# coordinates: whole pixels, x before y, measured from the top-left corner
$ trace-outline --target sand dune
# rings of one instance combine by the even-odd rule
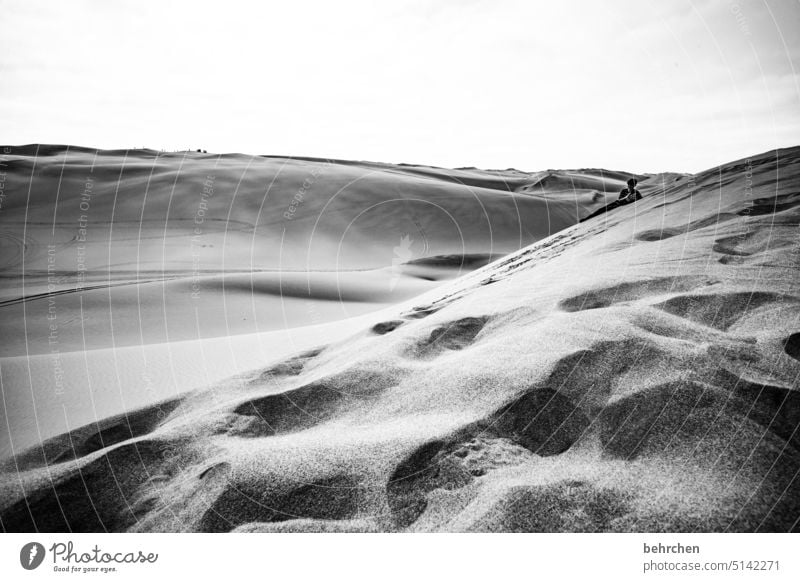
[[[449,170],[419,166],[255,156],[157,152],[150,150],[98,151],[72,146],[13,146],[3,160],[5,176],[2,212],[0,324],[10,338],[0,348],[0,357],[50,353],[51,315],[57,315],[59,351],[93,349],[226,336],[323,323],[375,310],[436,287],[437,282],[470,270],[468,261],[459,272],[401,268],[402,263],[433,256],[500,255],[512,252],[575,223],[601,202],[562,192],[550,199],[547,188],[521,192],[539,176],[517,171]],[[591,176],[592,184],[601,188],[604,178]],[[612,176],[608,189],[619,185]],[[194,312],[203,313],[197,326]]]
[[[337,164],[333,189],[353,181],[363,185],[336,213],[304,207],[327,222],[294,217],[282,236],[302,246],[288,250],[293,260],[318,269],[340,255],[339,267],[388,268],[378,257],[410,230],[406,216],[386,226],[386,214],[357,220],[352,236],[347,225],[369,205],[445,203],[467,188],[477,206],[461,205],[449,211],[469,242],[462,245],[448,217],[433,225],[430,210],[415,215],[434,250],[421,256],[512,253],[457,278],[429,281],[431,288],[411,288],[398,305],[361,318],[351,331],[222,381],[51,439],[3,462],[1,524],[8,531],[791,531],[800,530],[800,347],[800,147],[758,155],[690,176],[663,174],[642,181],[644,200],[575,225],[592,210],[597,172],[586,171],[580,197],[559,201],[557,187],[538,197],[534,190],[568,178],[509,172],[510,190],[492,189],[492,172],[461,170],[484,185],[465,185],[435,176],[438,170],[395,167],[385,172],[357,164]],[[230,199],[220,212],[248,224],[241,232],[253,240],[261,227],[250,200],[234,212]],[[241,295],[275,295],[275,278],[229,278]],[[452,268],[453,258],[412,262],[389,272],[423,282],[414,269]],[[231,268],[246,270],[253,257],[275,266],[276,250],[265,245],[245,258],[230,258]],[[137,259],[131,248],[93,256],[98,268]],[[167,262],[164,236],[141,262],[161,271]],[[380,293],[353,282],[346,298],[367,303]],[[298,177],[309,162],[265,159]],[[316,241],[324,239],[348,248],[338,254]],[[418,186],[419,203],[398,193]],[[612,193],[625,173],[616,173],[606,189]],[[197,158],[198,175],[215,157]],[[165,208],[158,215],[141,212],[164,226]],[[176,201],[186,205],[191,180]],[[141,159],[140,178],[153,170]],[[249,163],[244,158],[228,160],[236,168]],[[229,274],[211,277],[219,287]],[[492,208],[488,219],[475,208]],[[265,187],[247,177],[251,189]],[[142,205],[134,195],[125,204]]]
[[[0,373],[6,414],[0,415],[0,458],[92,420],[125,412],[229,376],[285,354],[294,345],[301,350],[310,332],[332,339],[340,332],[323,324],[348,320],[403,302],[577,221],[582,205],[565,199],[553,204],[540,193],[521,196],[513,191],[536,177],[519,171],[451,170],[419,166],[274,157],[161,153],[152,150],[100,151],[72,146],[34,145],[11,148],[3,157],[4,171],[0,267],[0,325],[6,336],[0,347]]]

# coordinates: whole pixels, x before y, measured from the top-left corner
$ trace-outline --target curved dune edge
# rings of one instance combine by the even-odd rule
[[[6,531],[668,531],[798,531],[800,527],[800,361],[797,356],[800,324],[797,229],[800,219],[800,147],[733,163],[694,176],[694,188],[675,181],[658,194],[557,234],[443,286],[430,301],[371,325],[350,337],[158,406],[58,437],[3,464],[1,519]],[[745,172],[752,173],[752,192],[744,187]]]

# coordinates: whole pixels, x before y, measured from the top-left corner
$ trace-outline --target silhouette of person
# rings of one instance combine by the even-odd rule
[[[617,202],[621,205],[631,203],[641,199],[642,197],[641,193],[635,188],[638,182],[636,178],[632,177],[626,181],[628,187],[622,190],[621,191]]]
[[[632,203],[642,198],[641,193],[635,188],[638,182],[636,178],[631,177],[631,178],[627,180],[627,188],[622,189],[617,200],[601,208],[579,221],[582,222],[611,210],[620,206]]]

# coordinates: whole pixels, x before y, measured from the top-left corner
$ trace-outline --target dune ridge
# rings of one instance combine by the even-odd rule
[[[52,439],[2,464],[0,522],[6,531],[203,531],[292,532],[441,531],[464,532],[555,531],[800,531],[800,361],[797,354],[800,329],[800,151],[799,147],[752,156],[692,176],[664,175],[643,200],[580,224],[566,224],[549,236],[431,290],[409,306],[383,312],[353,334],[146,409]]]

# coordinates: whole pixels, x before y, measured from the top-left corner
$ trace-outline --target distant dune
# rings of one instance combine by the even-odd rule
[[[539,178],[537,174],[472,170],[449,170],[419,166],[254,156],[156,152],[152,150],[99,151],[71,146],[33,145],[11,147],[3,162],[5,199],[0,213],[3,285],[0,294],[0,324],[10,337],[0,348],[0,356],[32,355],[51,352],[49,312],[57,310],[60,352],[225,336],[323,323],[369,312],[432,289],[442,277],[460,273],[418,273],[399,268],[402,263],[441,255],[508,254],[572,225],[602,203],[581,191],[572,197],[561,188],[553,198],[546,187],[522,192]],[[607,179],[593,173],[587,177],[595,188],[619,191],[617,174]],[[307,273],[316,271],[341,273],[335,276]]]
[[[761,154],[699,173],[639,176],[644,200],[576,224],[620,190],[628,174],[597,169],[531,173],[261,157],[109,152],[26,145],[9,156],[3,209],[4,283],[0,320],[9,340],[0,364],[3,387],[15,405],[4,404],[10,438],[21,435],[0,467],[0,522],[6,531],[687,531],[799,531],[800,522],[800,147]],[[52,408],[54,367],[46,319],[55,303],[70,398],[100,408],[93,421],[58,430],[31,416],[38,411],[61,427]],[[108,384],[109,400],[81,392],[80,367]],[[200,208],[204,211],[199,244],[192,225]],[[80,210],[90,176],[93,182],[89,210]],[[233,322],[250,315],[270,322],[247,326]],[[55,288],[47,288],[49,264],[61,277]],[[91,215],[84,242],[80,233],[82,212]],[[202,388],[202,365],[217,371]],[[126,399],[139,386],[150,393]]]

